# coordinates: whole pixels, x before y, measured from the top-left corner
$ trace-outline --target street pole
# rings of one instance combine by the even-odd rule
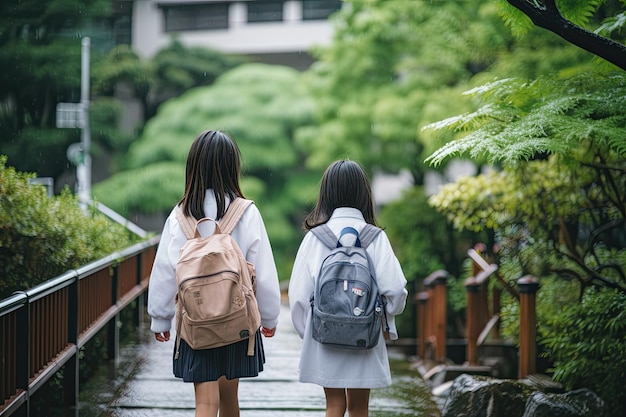
[[[84,37],[81,42],[82,46],[81,51],[81,109],[83,113],[81,131],[81,137],[83,156],[83,161],[77,165],[78,198],[80,203],[85,207],[91,202],[91,178],[92,170],[91,166],[90,145],[89,99],[90,81],[89,83],[90,63],[90,37]]]

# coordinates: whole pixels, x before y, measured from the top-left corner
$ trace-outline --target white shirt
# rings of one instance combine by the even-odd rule
[[[293,326],[303,340],[299,371],[299,380],[329,388],[379,388],[391,385],[391,378],[386,346],[381,329],[379,343],[374,348],[367,350],[344,349],[321,344],[312,339],[311,330],[311,311],[310,300],[322,261],[330,251],[324,244],[311,233],[306,233],[296,256],[289,284],[289,301]],[[408,293],[405,287],[407,282],[387,236],[384,231],[378,234],[367,250],[373,262],[379,291],[386,297],[386,308],[391,340],[398,338],[395,322],[395,316],[403,312],[405,307]],[[344,227],[351,226],[360,231],[366,223],[361,212],[353,208],[337,208],[327,223],[337,236]]]
[[[237,243],[246,259],[255,265],[257,290],[256,295],[261,316],[261,326],[268,328],[276,327],[280,310],[280,291],[277,273],[272,250],[266,230],[260,213],[256,205],[251,204],[246,210],[231,235]],[[176,217],[176,210],[174,208],[166,220],[161,236],[150,278],[148,294],[148,313],[151,317],[151,332],[160,333],[170,330],[175,313],[175,296],[177,292],[177,286],[175,270],[181,248],[187,240]],[[217,213],[217,204],[212,190],[207,190],[204,205],[204,212],[207,217],[215,218]],[[214,222],[202,222],[199,227],[202,236],[210,235],[214,226]],[[227,198],[226,205],[230,204]]]

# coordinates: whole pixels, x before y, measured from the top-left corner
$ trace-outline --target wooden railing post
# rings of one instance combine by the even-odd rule
[[[478,321],[479,319],[479,291],[481,286],[473,276],[466,279],[464,283],[466,290],[467,297],[466,316],[466,337],[467,341],[466,348],[466,363],[470,365],[476,365],[478,361],[477,346],[477,341],[480,330]]]
[[[416,353],[418,358],[423,359],[425,358],[426,350],[426,323],[428,312],[428,299],[429,297],[427,292],[423,291],[416,294],[417,308],[417,318],[416,322],[417,326],[416,333],[417,337],[416,344]]]
[[[430,303],[430,311],[432,315],[432,324],[431,333],[434,343],[434,360],[439,363],[444,363],[446,359],[446,346],[447,342],[446,338],[447,302],[447,288],[446,284],[449,273],[444,270],[437,270],[431,274],[424,280],[424,284],[431,290],[432,297]]]
[[[536,293],[539,287],[538,278],[528,275],[521,278],[517,281],[520,298],[520,308],[519,355],[518,378],[521,379],[536,372]]]
[[[476,300],[474,312],[475,316],[474,316],[477,327],[482,330],[487,323],[491,315],[489,311],[489,295],[488,293],[489,287],[486,282],[484,286],[482,281],[486,281],[492,272],[493,266],[489,265],[484,259],[481,254],[474,250],[467,251],[472,261],[472,274],[479,286],[476,296],[475,295]]]
[[[79,380],[80,376],[79,361],[79,349],[76,348],[74,353],[65,364],[63,377],[64,395],[64,401],[67,406],[74,406],[78,405],[79,399]],[[68,294],[68,322],[67,343],[77,347],[79,336],[78,323],[79,286],[79,280],[77,275],[69,287]]]
[[[133,311],[133,322],[136,326],[140,326],[142,324],[143,314],[144,314],[145,292],[142,292],[137,299],[136,305]],[[136,285],[141,285],[143,277],[143,253],[137,254],[136,271]]]
[[[500,316],[501,310],[501,298],[502,290],[499,286],[495,286],[492,291],[492,314],[495,316]],[[500,328],[500,321],[494,326],[492,331],[492,335],[494,339],[501,339]]]
[[[116,360],[119,358],[119,354],[120,332],[118,324],[120,319],[119,312],[116,312],[114,318],[108,322],[107,339],[107,353],[108,359]],[[111,280],[111,306],[115,306],[120,298],[119,289],[119,264],[118,264],[110,268]]]

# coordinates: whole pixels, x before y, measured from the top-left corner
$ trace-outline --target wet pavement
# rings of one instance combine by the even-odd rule
[[[173,376],[171,361],[174,342],[160,343],[153,339],[146,322],[140,330],[138,342],[123,347],[118,362],[107,367],[95,377],[80,387],[80,408],[65,414],[83,417],[194,417],[194,402],[193,385],[185,383]],[[299,383],[297,373],[301,341],[291,325],[287,305],[283,304],[276,337],[264,339],[266,358],[265,368],[258,378],[241,379],[239,391],[241,413],[242,417],[303,417],[324,416],[325,403],[323,389],[316,385]],[[392,417],[417,415],[437,417],[441,414],[430,396],[430,391],[417,372],[410,369],[408,359],[390,351],[394,384],[391,388],[373,390],[370,401],[370,416],[381,416]]]

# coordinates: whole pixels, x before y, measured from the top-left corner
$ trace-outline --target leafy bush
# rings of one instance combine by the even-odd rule
[[[448,287],[452,286],[455,282],[464,281],[459,278],[462,272],[462,263],[466,256],[466,251],[478,237],[471,232],[454,230],[452,226],[448,224],[444,215],[439,213],[428,204],[428,198],[424,192],[423,187],[415,187],[405,192],[402,198],[383,207],[381,211],[379,221],[387,233],[409,283],[408,288],[410,293],[405,312],[398,320],[398,326],[403,337],[415,336],[416,327],[413,321],[413,313],[416,309],[414,295],[423,289],[422,280],[435,271],[442,269],[450,273]],[[454,307],[456,313],[461,312]],[[459,335],[449,335],[455,338]]]
[[[139,240],[123,227],[94,211],[87,214],[81,209],[75,196],[66,188],[59,196],[49,197],[44,187],[29,184],[29,180],[34,174],[17,172],[14,168],[6,166],[7,156],[0,156],[0,263],[3,267],[0,273],[0,298],[5,298],[15,291],[31,288],[68,270],[101,258],[113,252],[129,246]]]
[[[560,381],[569,389],[587,387],[595,391],[607,404],[611,411],[608,415],[619,415],[626,407],[626,392],[623,387],[626,376],[626,294],[617,290],[592,288],[585,290],[580,304],[571,304],[559,314],[552,316],[549,324],[554,330],[549,337],[544,338],[543,342],[550,357],[554,358],[556,367],[554,379]]]

